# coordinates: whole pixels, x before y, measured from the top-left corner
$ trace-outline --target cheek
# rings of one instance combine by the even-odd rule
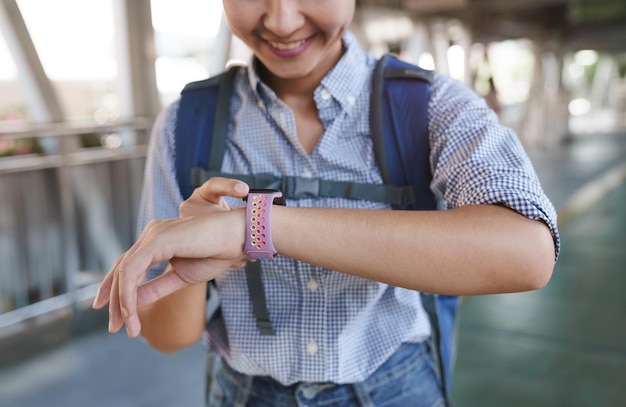
[[[255,29],[256,26],[260,20],[262,14],[262,10],[260,7],[259,1],[249,1],[225,0],[223,3],[225,15],[231,30],[235,35],[240,36],[250,32]]]
[[[331,41],[340,40],[343,35],[348,28],[348,24],[342,24],[338,22],[333,25],[331,21],[327,21],[323,24],[318,24],[318,27],[324,35],[327,41]]]
[[[325,32],[342,32],[347,29],[352,21],[354,14],[354,7],[344,6],[337,7],[336,2],[323,2],[324,7],[322,10],[318,7],[317,12],[316,25]],[[317,2],[312,4],[318,4]],[[331,4],[325,4],[327,3],[333,3]]]

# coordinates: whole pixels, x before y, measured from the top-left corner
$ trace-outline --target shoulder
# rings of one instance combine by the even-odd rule
[[[431,95],[431,102],[448,102],[448,104],[455,104],[471,102],[479,102],[483,100],[483,98],[467,85],[458,80],[448,76],[435,73],[433,75]]]
[[[180,95],[178,108],[181,114],[185,114],[199,108],[203,109],[217,102],[221,103],[232,100],[233,96],[237,99],[237,95],[253,93],[255,79],[253,78],[252,69],[245,65],[234,65],[227,68],[227,70],[220,73],[207,79],[191,82],[184,87]]]
[[[151,132],[150,143],[155,149],[163,151],[173,151],[175,147],[175,143],[174,136],[180,99],[176,99],[167,105],[161,110],[153,124]]]
[[[480,118],[482,123],[486,118],[489,123],[496,124],[498,121],[493,111],[487,104],[485,99],[468,86],[460,81],[445,75],[435,74],[432,84],[429,102],[429,116],[431,120],[431,125],[439,123],[449,122],[451,119],[456,122],[463,121],[470,121]]]
[[[164,107],[157,118],[155,122],[154,129],[159,130],[162,132],[172,132],[174,129],[177,117],[180,104],[180,98],[176,99]]]
[[[223,84],[227,84],[232,83],[237,73],[243,69],[247,69],[243,66],[237,65],[233,65],[226,70],[216,75],[203,80],[195,81],[188,83],[183,89],[181,93],[183,95],[189,92],[202,90],[207,89],[214,88]]]

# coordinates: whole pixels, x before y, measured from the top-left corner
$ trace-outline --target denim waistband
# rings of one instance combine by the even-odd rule
[[[351,384],[317,383],[300,382],[289,386],[284,386],[269,376],[248,376],[235,371],[226,363],[222,361],[214,379],[218,382],[219,386],[212,385],[210,390],[226,398],[230,398],[231,402],[207,404],[209,406],[267,406],[276,407],[299,406],[373,406],[380,405],[384,402],[386,406],[444,406],[440,380],[437,374],[429,341],[417,343],[408,343],[401,345],[397,351],[365,381]],[[217,400],[216,394],[209,394],[208,400]],[[389,404],[390,399],[398,400],[396,404]]]

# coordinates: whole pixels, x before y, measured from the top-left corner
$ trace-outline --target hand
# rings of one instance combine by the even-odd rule
[[[224,198],[226,196],[237,198],[243,198],[249,193],[249,186],[245,183],[238,180],[219,177],[215,177],[210,179],[201,186],[195,189],[192,195],[180,205],[179,211],[180,217],[192,216],[217,211],[226,211],[231,209]]]
[[[232,211],[223,198],[227,194],[237,197],[244,197],[248,191],[248,186],[238,181],[218,178],[209,181],[195,191],[191,198],[181,205],[180,212],[185,218],[154,221],[149,223],[135,244],[117,260],[101,284],[94,302],[94,308],[103,308],[109,301],[109,332],[117,332],[125,323],[130,337],[138,336],[141,328],[136,312],[137,308],[155,302],[171,293],[191,285],[202,283],[213,279],[232,267],[241,267],[245,264],[246,256],[242,249],[245,229],[245,217],[243,208]],[[147,270],[151,266],[165,260],[169,260],[173,267],[160,277],[143,284]]]
[[[224,197],[228,196],[236,198],[242,198],[246,196],[249,190],[249,186],[242,181],[220,177],[215,177],[210,179],[202,185],[194,190],[191,196],[180,205],[179,212],[181,218],[231,210]],[[170,263],[174,269],[184,274],[199,273],[209,275],[218,270],[226,270],[230,268],[241,268],[245,266],[246,259],[236,259],[236,262],[232,263],[228,260],[215,259],[213,258],[201,259],[177,258],[170,259]]]
[[[117,260],[102,282],[94,301],[94,308],[99,309],[109,303],[109,332],[117,332],[125,323],[129,337],[137,337],[140,332],[140,323],[136,312],[139,307],[152,303],[180,289],[214,279],[227,270],[227,265],[240,262],[246,257],[243,248],[245,225],[245,211],[241,209],[218,213],[184,218],[153,221],[149,223],[135,244]],[[173,268],[159,277],[144,284],[145,277],[149,267],[162,261],[170,261],[175,258],[182,259],[181,263],[195,259],[209,259],[213,261],[212,266],[204,267],[185,267]]]

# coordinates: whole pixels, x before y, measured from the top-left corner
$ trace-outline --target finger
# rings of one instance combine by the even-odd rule
[[[179,290],[188,286],[188,284],[180,278],[178,274],[174,272],[168,272],[139,286],[137,290],[137,299],[136,303],[138,308],[151,304]]]
[[[236,198],[243,198],[247,193],[249,189],[246,183],[234,179],[230,179],[219,177],[212,178],[204,184],[194,190],[191,197],[182,202],[179,207],[179,217],[186,217],[198,215],[216,210],[221,211],[231,209],[224,197],[229,196]]]
[[[111,271],[113,277],[110,285],[109,302],[109,333],[116,333],[121,329],[125,322],[125,310],[121,307],[120,298],[120,283],[121,277],[127,270],[122,266],[127,263],[128,259],[133,257],[133,256],[144,244],[148,236],[150,236],[156,222],[150,222],[146,227],[144,232],[127,252],[117,260]]]
[[[245,197],[249,190],[248,184],[238,180],[219,177],[215,177],[210,179],[198,188],[199,195],[205,200],[215,204],[219,204],[224,196],[239,198]]]
[[[246,259],[197,259],[173,258],[170,262],[173,267],[169,271],[154,279],[139,286],[137,290],[137,308],[151,304],[179,290],[194,284],[204,283],[207,280],[212,280],[231,268],[241,268],[245,266]],[[197,280],[193,278],[188,278],[195,274],[200,274],[203,276],[201,280]]]
[[[149,267],[159,262],[169,260],[175,257],[190,258],[218,258],[223,254],[228,255],[220,245],[211,244],[211,237],[219,243],[222,239],[222,233],[221,222],[217,223],[215,228],[204,228],[205,221],[224,220],[229,225],[233,218],[239,220],[239,214],[233,211],[217,217],[214,215],[203,217],[164,220],[151,222],[140,238],[140,242],[136,243],[131,250],[118,265],[116,274],[118,278],[116,286],[119,293],[119,311],[122,316],[130,337],[135,337],[139,335],[141,325],[137,315],[137,289],[144,281],[144,277]],[[203,238],[201,232],[214,231],[220,230],[219,235],[209,236],[208,240]],[[186,283],[190,284],[202,281],[201,279],[186,279]]]
[[[221,259],[196,259],[175,257],[170,260],[171,267],[167,272],[156,278],[139,286],[137,290],[137,309],[157,301],[181,289],[197,284],[204,283],[208,280],[212,280],[227,270],[232,261]]]
[[[172,256],[167,256],[162,257],[156,256],[157,261],[153,255],[153,250],[150,244],[154,242],[153,238],[146,238],[141,244],[134,246],[134,250],[125,257],[118,267],[118,279],[114,285],[117,289],[118,295],[118,313],[126,326],[127,332],[129,337],[134,338],[140,334],[141,324],[137,314],[137,289],[144,281],[148,268],[157,263],[164,260],[168,260]]]
[[[106,305],[109,300],[111,287],[113,279],[113,273],[123,256],[120,256],[109,270],[103,279],[99,286],[96,294],[94,300],[92,307],[95,309],[100,309]]]
[[[122,328],[123,324],[123,320],[120,312],[119,301],[119,273],[115,272],[113,278],[110,294],[109,305],[109,325],[108,327],[109,333],[116,333]]]
[[[119,308],[123,322],[126,326],[127,333],[130,338],[135,338],[140,335],[141,328],[141,324],[136,311],[136,293],[138,282],[133,286],[128,287],[128,278],[129,272],[121,275],[118,281],[119,301]]]

